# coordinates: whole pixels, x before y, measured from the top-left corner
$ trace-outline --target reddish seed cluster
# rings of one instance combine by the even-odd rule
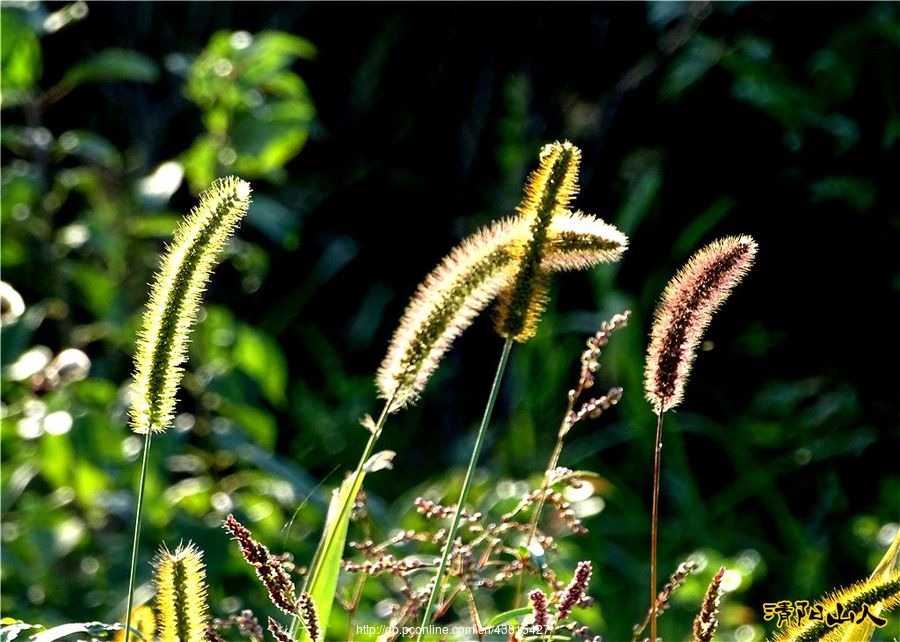
[[[233,515],[229,514],[222,525],[237,541],[242,554],[245,560],[256,569],[257,575],[267,590],[271,601],[280,609],[288,614],[293,615],[297,614],[295,586],[292,579],[279,560],[269,552],[267,548],[253,538],[252,533],[237,520]]]
[[[587,626],[577,626],[572,629],[572,636],[581,638],[587,642],[603,642],[602,636],[598,635],[593,635]]]
[[[585,535],[589,532],[583,525],[582,521],[577,517],[569,502],[565,500],[562,494],[551,489],[547,489],[546,494],[546,503],[553,507],[558,516],[574,534],[581,535]]]
[[[569,392],[569,396],[572,401],[583,391],[593,386],[594,382],[593,373],[600,368],[599,360],[602,348],[607,345],[611,334],[626,325],[631,314],[630,310],[623,313],[615,315],[608,321],[604,321],[596,334],[587,340],[587,349],[581,354],[581,369],[578,388]]]
[[[572,580],[560,597],[557,609],[557,617],[561,620],[567,617],[575,606],[577,606],[586,592],[592,573],[591,561],[582,561],[578,563],[575,574]]]
[[[594,419],[598,418],[602,413],[618,403],[623,393],[623,388],[611,388],[606,395],[596,398],[592,398],[581,406],[578,412],[571,412],[566,419],[570,426],[587,417]]]
[[[704,597],[700,612],[695,619],[693,629],[696,642],[710,642],[713,638],[718,627],[718,617],[721,594],[721,584],[726,568],[721,567],[712,580]]]
[[[343,568],[349,572],[360,573],[364,573],[371,576],[384,572],[399,573],[405,573],[426,567],[431,566],[416,559],[398,559],[391,555],[385,555],[372,562],[368,560],[362,563],[356,563],[346,560],[343,561]]]
[[[294,642],[290,636],[272,617],[268,617],[268,629],[277,642]]]
[[[204,638],[205,642],[225,642],[224,640],[218,633],[214,627],[214,624],[210,624],[204,634]]]
[[[423,515],[426,519],[445,518],[450,518],[454,516],[456,506],[445,506],[418,496],[415,500],[415,504],[417,512]],[[479,521],[482,517],[481,513],[470,514],[465,508],[461,512],[461,519],[471,522]]]
[[[533,624],[538,630],[538,632],[543,632],[548,624],[547,599],[545,594],[539,589],[535,589],[528,594],[532,607],[532,618]]]
[[[253,639],[262,640],[264,636],[263,630],[257,618],[252,611],[245,609],[240,614],[231,616],[225,619],[217,618],[212,621],[211,628],[214,633],[230,627],[235,627],[243,634]],[[217,640],[219,635],[216,635]]]
[[[317,609],[313,599],[309,593],[303,592],[297,603],[297,608],[302,622],[307,631],[312,642],[318,642],[321,638],[321,628]]]

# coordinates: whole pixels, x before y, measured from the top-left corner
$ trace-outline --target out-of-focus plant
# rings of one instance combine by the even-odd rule
[[[252,34],[245,31],[221,32],[213,35],[205,49],[191,64],[184,94],[199,107],[206,133],[200,136],[183,156],[188,178],[194,189],[202,188],[224,173],[233,172],[246,178],[264,177],[275,182],[282,182],[287,178],[283,166],[301,150],[307,140],[309,127],[315,114],[314,106],[304,81],[291,68],[296,59],[314,59],[316,50],[309,41],[288,33],[269,31]]]
[[[191,171],[176,148],[168,159],[156,157],[156,146],[133,131],[123,146],[118,126],[138,126],[144,121],[106,117],[137,105],[152,113],[148,90],[171,72],[141,52],[117,47],[91,51],[80,58],[68,56],[62,70],[45,71],[44,57],[60,60],[58,39],[93,23],[87,3],[75,2],[52,12],[38,2],[3,5],[0,104],[3,110],[0,215],[2,226],[2,403],[0,417],[3,539],[2,612],[46,623],[73,619],[63,609],[113,621],[124,616],[128,523],[133,517],[136,465],[141,437],[126,434],[127,376],[141,301],[162,243],[180,219],[168,202],[186,198],[183,176]],[[141,560],[163,539],[159,532],[174,521],[193,529],[234,509],[253,515],[258,531],[274,537],[313,483],[299,466],[273,455],[278,413],[287,401],[287,362],[277,342],[264,330],[238,318],[223,306],[214,304],[199,311],[203,323],[193,350],[203,358],[203,366],[186,374],[187,397],[177,412],[170,442],[158,444],[151,458]],[[257,63],[269,106],[292,97],[293,107],[277,104],[274,115],[255,112],[263,121],[300,123],[284,114],[306,114],[303,141],[312,110],[301,79],[287,67],[313,49],[292,35],[269,31]],[[269,264],[265,239],[259,244],[246,240],[230,244],[224,251],[246,293],[258,290]],[[249,224],[283,247],[297,242],[296,217],[272,194],[259,196],[264,205]],[[267,151],[265,165],[270,178],[300,149],[294,134],[290,154]],[[314,501],[296,523],[299,531],[322,510]],[[149,592],[145,564],[141,564],[137,594],[142,602]],[[179,112],[158,112],[168,119],[198,108],[179,97]],[[232,105],[230,116],[244,128],[253,118]],[[240,79],[235,74],[220,78],[215,90],[225,92]],[[202,55],[185,68],[190,78],[201,78]],[[272,56],[281,60],[282,75],[271,77]],[[87,96],[96,101],[94,110],[77,111]],[[240,148],[246,160],[257,152]]]

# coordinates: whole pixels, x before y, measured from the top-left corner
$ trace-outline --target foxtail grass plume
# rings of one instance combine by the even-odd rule
[[[135,374],[132,386],[133,398],[130,416],[132,429],[139,434],[165,432],[173,417],[176,393],[182,374],[181,364],[185,361],[189,338],[206,284],[223,248],[250,206],[250,184],[238,178],[230,177],[216,181],[201,197],[199,204],[179,226],[162,259],[152,285],[139,336],[135,358]]]
[[[475,233],[454,249],[420,285],[404,313],[377,374],[376,381],[380,398],[393,399],[390,411],[395,411],[415,401],[442,357],[455,339],[510,281],[510,270],[514,260],[514,242],[518,233],[518,227],[514,220],[504,219]]]
[[[820,606],[824,618],[817,620],[806,618],[797,622],[796,618],[790,620],[773,638],[773,642],[838,642],[843,639],[846,632],[857,620],[869,613],[883,626],[887,625],[885,614],[900,606],[900,570],[896,569],[889,573],[875,578],[868,578],[843,589],[839,589],[812,605],[810,609]],[[845,614],[850,613],[854,615],[851,620],[841,624],[829,620],[829,614],[833,620],[837,612],[837,604],[842,604],[841,612]]]
[[[155,582],[157,590],[157,610],[160,642],[204,642],[207,626],[207,588],[205,578],[205,569],[202,559],[202,552],[190,543],[186,545],[179,545],[173,553],[163,546],[155,560]]]
[[[541,151],[539,167],[530,176],[525,188],[525,197],[518,208],[520,221],[528,227],[527,235],[517,249],[517,268],[515,278],[511,286],[503,291],[499,298],[494,327],[500,335],[522,342],[533,336],[548,299],[549,276],[541,267],[549,235],[549,228],[557,215],[563,213],[578,191],[578,173],[581,156],[580,150],[568,142],[547,144]]]
[[[665,412],[681,402],[700,339],[713,314],[750,269],[757,251],[757,244],[751,237],[742,235],[728,237],[715,241],[696,253],[668,284],[656,309],[647,356],[645,374],[645,389],[647,398],[658,415]]]
[[[541,167],[530,177],[517,218],[501,220],[467,238],[449,254],[419,287],[403,315],[375,379],[381,399],[392,399],[391,412],[415,402],[442,357],[455,339],[493,299],[499,296],[501,310],[495,323],[522,339],[535,328],[546,295],[550,272],[589,268],[600,263],[618,260],[627,246],[627,237],[614,227],[593,216],[567,211],[565,207],[576,192],[579,151],[569,143],[555,143],[545,147],[541,157]]]
[[[615,227],[594,216],[582,213],[565,211],[555,216],[549,227],[547,244],[540,264],[541,272],[554,272],[583,270],[591,268],[601,263],[609,263],[618,261],[628,246],[628,238]]]

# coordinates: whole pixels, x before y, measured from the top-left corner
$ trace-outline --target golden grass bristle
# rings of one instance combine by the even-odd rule
[[[618,261],[628,246],[628,238],[615,227],[594,216],[582,213],[565,211],[554,218],[549,227],[547,246],[540,265],[542,271],[556,272],[588,269],[598,264]]]
[[[207,589],[201,551],[190,542],[186,545],[179,545],[173,553],[163,546],[154,562],[157,593],[157,611],[160,642],[203,642],[207,629]]]
[[[527,237],[518,245],[516,274],[512,285],[500,293],[495,318],[495,328],[501,336],[524,342],[533,336],[548,299],[549,277],[540,267],[545,256],[550,227],[557,216],[567,211],[567,207],[577,192],[579,167],[581,156],[580,149],[566,141],[553,143],[544,147],[540,155],[540,165],[530,176],[526,185],[524,198],[518,209],[520,221],[528,227]]]
[[[846,612],[858,613],[864,605],[869,605],[873,614],[877,606],[881,617],[900,605],[900,569],[876,578],[868,578],[853,584],[846,588],[837,590],[815,603],[822,606],[823,614],[833,613],[838,603],[842,604]],[[774,635],[773,642],[837,642],[843,638],[844,633],[851,623],[830,627],[824,619],[820,621],[803,620],[799,625],[792,622]]]
[[[546,145],[541,154],[541,165],[529,178],[517,218],[501,220],[465,239],[422,281],[405,311],[375,378],[380,398],[392,400],[391,413],[415,402],[441,359],[456,338],[493,299],[499,299],[495,325],[502,334],[507,332],[518,340],[524,340],[534,332],[548,296],[550,274],[554,272],[589,268],[599,263],[618,260],[627,246],[627,237],[614,227],[593,216],[570,212],[566,207],[577,191],[579,150],[569,142]]]
[[[201,195],[199,203],[176,229],[172,243],[167,248],[151,286],[150,296],[143,318],[135,355],[135,372],[132,388],[133,397],[130,415],[132,429],[139,434],[164,432],[173,419],[177,388],[182,376],[182,364],[186,360],[189,338],[209,276],[228,240],[249,208],[251,187],[248,183],[233,176],[217,181]]]
[[[391,411],[395,411],[415,401],[442,357],[455,339],[510,281],[514,257],[514,243],[520,227],[513,219],[504,219],[478,231],[460,244],[421,283],[404,313],[377,374],[376,381],[380,398],[393,399]]]

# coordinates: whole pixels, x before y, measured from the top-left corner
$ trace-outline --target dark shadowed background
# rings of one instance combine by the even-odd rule
[[[41,623],[122,618],[139,443],[128,431],[124,413],[134,335],[158,253],[180,217],[213,178],[235,172],[253,183],[252,212],[214,277],[192,350],[176,428],[154,442],[140,581],[149,580],[148,560],[160,543],[192,538],[206,551],[215,616],[266,603],[218,523],[231,510],[243,517],[263,541],[307,564],[319,533],[328,492],[355,463],[366,438],[357,418],[379,411],[372,379],[399,316],[418,282],[464,235],[514,210],[542,144],[567,138],[584,150],[578,207],[619,226],[632,241],[621,264],[556,277],[551,305],[534,340],[515,349],[493,423],[474,500],[507,479],[539,483],[585,340],[605,317],[631,308],[632,322],[605,350],[597,385],[624,387],[621,405],[572,434],[560,463],[597,471],[608,481],[599,510],[584,519],[590,535],[565,539],[557,560],[564,576],[579,558],[594,560],[596,609],[586,619],[609,640],[625,639],[646,608],[653,415],[642,396],[643,352],[655,302],[668,279],[696,248],[723,234],[751,233],[760,245],[757,265],[710,326],[682,407],[667,420],[663,462],[661,572],[694,553],[707,564],[660,624],[663,636],[685,636],[707,581],[722,562],[737,572],[723,607],[721,639],[748,642],[765,636],[762,602],[809,599],[868,575],[894,536],[900,520],[898,476],[898,153],[900,146],[900,5],[893,3],[406,4],[304,3],[8,3],[2,8],[2,279],[20,294],[25,308],[3,301],[3,614]],[[485,314],[457,343],[415,407],[392,418],[380,446],[397,451],[394,470],[367,478],[372,517],[387,532],[409,520],[414,496],[455,494],[502,345]],[[310,493],[287,536],[282,528]],[[367,609],[387,595],[372,588]]]

